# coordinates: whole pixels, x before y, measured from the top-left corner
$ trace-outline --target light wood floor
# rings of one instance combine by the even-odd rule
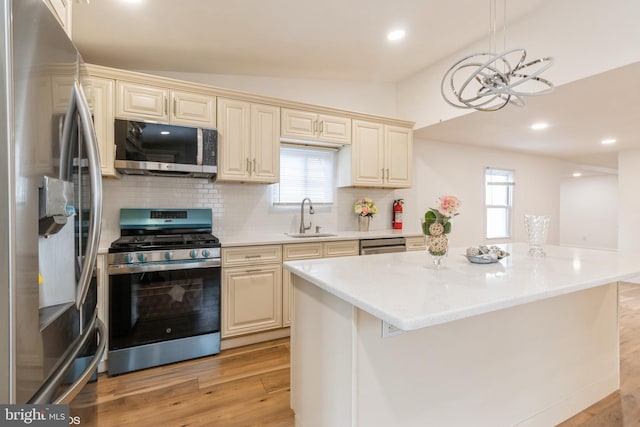
[[[218,355],[141,371],[109,378],[102,373],[97,382],[97,422],[89,423],[98,427],[151,426],[220,426],[227,427],[242,426],[289,427],[294,425],[293,413],[289,407],[289,342],[287,338],[225,351]],[[563,427],[583,426],[592,427],[640,427],[640,285],[623,284],[620,293],[621,353],[621,389],[559,426]]]

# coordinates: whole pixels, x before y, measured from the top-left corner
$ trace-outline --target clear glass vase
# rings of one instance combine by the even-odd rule
[[[542,246],[546,243],[550,218],[549,216],[543,215],[524,215],[525,228],[527,233],[529,248],[529,255],[534,256],[546,256]]]
[[[437,236],[426,236],[426,249],[431,259],[433,265],[438,269],[443,265],[443,263],[447,256],[448,252],[448,237],[444,234]]]

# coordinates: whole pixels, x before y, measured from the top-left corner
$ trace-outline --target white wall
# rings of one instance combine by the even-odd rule
[[[408,201],[405,205],[405,219],[410,227],[412,221],[419,230],[419,219],[429,207],[434,207],[437,197],[444,194],[455,195],[461,199],[462,205],[459,216],[453,218],[450,239],[452,247],[464,247],[487,243],[495,243],[503,241],[487,241],[484,237],[484,172],[486,167],[494,167],[515,170],[516,185],[514,195],[513,226],[513,241],[526,241],[523,219],[523,214],[548,214],[551,218],[548,242],[552,244],[559,244],[560,212],[559,204],[560,192],[560,181],[566,167],[565,162],[549,158],[433,141],[416,140],[414,144],[414,187],[409,190],[397,191],[398,195],[406,197]]]
[[[640,150],[632,150],[620,152],[618,157],[619,197],[619,204],[617,210],[619,224],[618,249],[623,252],[636,252],[640,250],[640,192],[638,188],[640,181]]]
[[[617,250],[618,246],[618,177],[613,175],[597,176],[562,179],[560,185],[560,245],[573,246]]]

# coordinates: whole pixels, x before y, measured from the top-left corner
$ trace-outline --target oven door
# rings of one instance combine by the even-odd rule
[[[218,260],[212,267],[212,261],[198,262],[189,262],[135,265],[125,268],[109,269],[109,373],[113,374],[205,355],[219,353],[220,319],[220,280],[221,272]],[[184,353],[186,347],[194,348],[195,354]],[[142,364],[132,362],[136,358],[144,360]],[[125,364],[124,368],[115,366]]]

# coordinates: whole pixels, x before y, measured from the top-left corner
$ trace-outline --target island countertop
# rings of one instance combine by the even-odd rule
[[[437,270],[430,262],[429,256],[423,251],[285,262],[286,269],[347,302],[403,330],[414,330],[599,286],[640,275],[640,255],[598,250],[545,245],[546,257],[532,257],[527,254],[528,248],[526,244],[499,245],[510,252],[510,256],[492,264],[471,264],[464,255],[464,248],[451,248],[443,266]]]

